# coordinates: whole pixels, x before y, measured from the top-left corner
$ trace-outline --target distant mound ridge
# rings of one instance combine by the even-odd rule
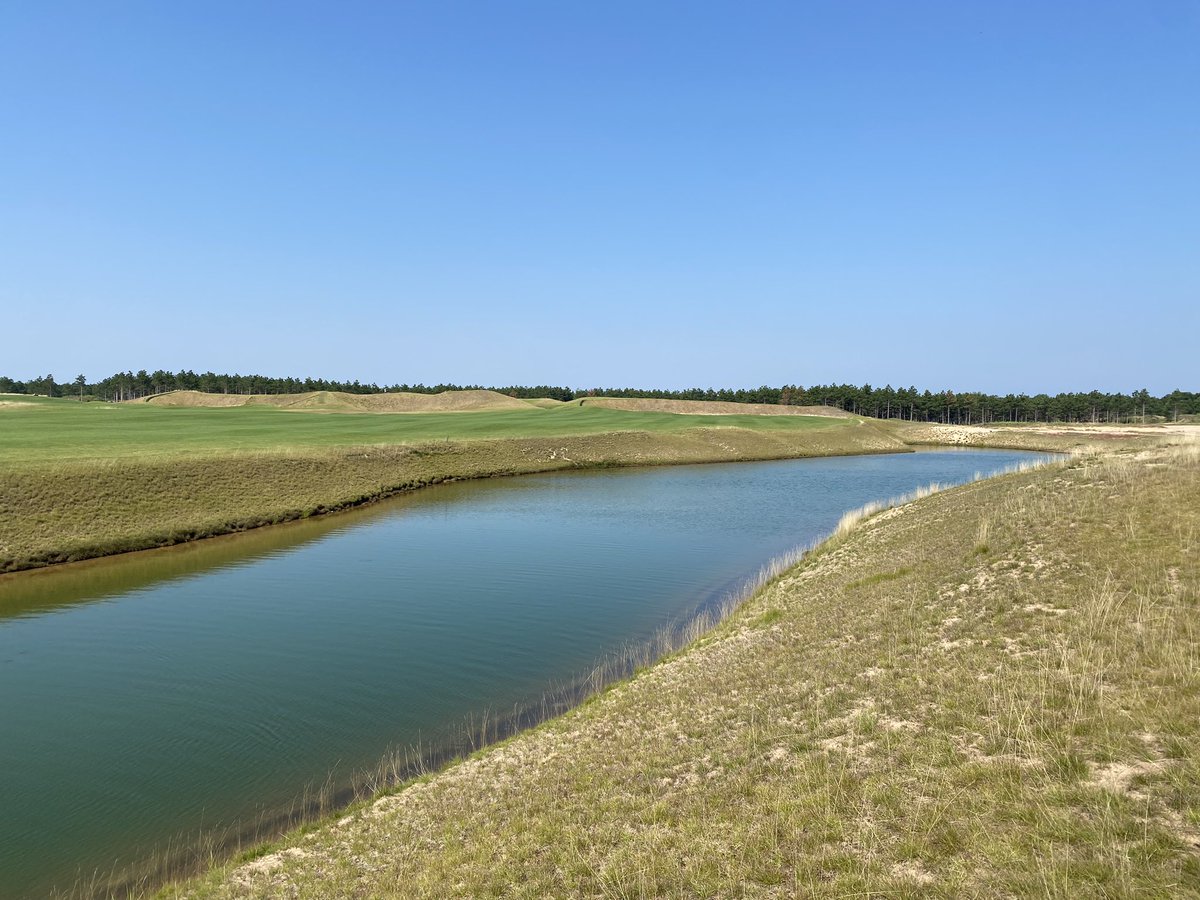
[[[264,394],[248,395],[204,393],[196,391],[174,391],[134,401],[169,407],[214,408],[251,406],[267,406],[286,410],[322,412],[412,413],[427,412],[462,412],[530,408],[526,402],[490,390],[464,390],[430,394],[393,392],[373,394],[353,394],[341,392],[321,391],[293,394]]]
[[[852,414],[832,406],[794,406],[711,401],[640,398],[585,397],[566,402],[550,399],[518,399],[492,390],[474,389],[429,394],[397,392],[358,394],[330,391],[319,391],[295,394],[222,394],[193,391],[173,391],[129,402],[175,407],[210,408],[265,406],[294,411],[392,413],[496,411],[538,408],[553,409],[571,406],[585,406],[627,411],[669,413],[692,415],[756,415],[821,416],[835,418],[853,418]]]
[[[792,406],[786,405],[742,403],[726,401],[712,401],[639,398],[581,397],[582,405],[631,411],[672,413],[692,415],[788,415],[821,416],[839,418],[854,418],[853,414],[835,407],[825,406]]]

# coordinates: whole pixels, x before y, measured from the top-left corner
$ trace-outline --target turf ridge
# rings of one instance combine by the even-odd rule
[[[546,411],[523,403],[523,410],[486,413],[312,415],[269,409],[182,409],[58,402],[0,416],[0,573],[182,543],[367,504],[392,495],[451,480],[595,467],[712,462],[903,451],[909,448],[885,430],[838,419],[809,417],[695,416],[584,409]],[[451,437],[430,439],[449,430]]]

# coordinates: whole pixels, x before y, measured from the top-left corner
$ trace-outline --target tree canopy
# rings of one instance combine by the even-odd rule
[[[978,391],[933,390],[904,387],[840,384],[802,386],[789,384],[776,387],[663,389],[626,387],[585,389],[548,385],[491,387],[495,391],[521,399],[550,398],[565,401],[586,396],[701,400],[807,406],[823,404],[867,416],[963,424],[998,422],[1127,422],[1152,418],[1174,420],[1181,416],[1200,414],[1200,393],[1178,390],[1156,398],[1143,388],[1126,393],[1086,392],[997,395]],[[22,381],[0,375],[0,393],[38,394],[47,396],[88,395],[96,400],[117,401],[135,399],[175,390],[238,394],[266,394],[336,391],[359,394],[391,392],[438,393],[449,390],[482,389],[480,385],[401,383],[383,386],[373,383],[331,381],[327,379],[252,375],[139,370],[119,372],[91,384],[79,375],[72,384],[59,385],[50,373]]]

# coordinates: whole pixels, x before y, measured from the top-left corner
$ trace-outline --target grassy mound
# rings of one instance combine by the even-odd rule
[[[528,404],[543,409],[554,409],[565,405],[564,401],[551,398],[532,398],[522,401]]]

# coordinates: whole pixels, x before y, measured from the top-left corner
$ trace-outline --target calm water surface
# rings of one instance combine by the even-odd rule
[[[370,768],[389,748],[434,740],[486,710],[504,713],[585,670],[598,659],[728,594],[771,557],[830,532],[844,510],[936,481],[958,483],[1038,455],[998,451],[938,451],[913,454],[575,473],[445,485],[354,513],[238,537],[0,580],[0,897],[35,896],[144,854],[167,837],[225,826],[288,808],[305,786]]]

